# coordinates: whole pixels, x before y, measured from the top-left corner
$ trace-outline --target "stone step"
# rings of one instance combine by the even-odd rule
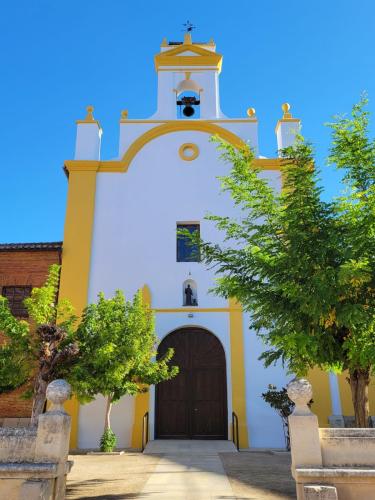
[[[144,451],[145,454],[179,454],[183,453],[196,454],[194,453],[201,454],[224,453],[228,452],[235,453],[237,450],[232,441],[226,440],[167,440],[159,439],[157,440],[149,441]]]

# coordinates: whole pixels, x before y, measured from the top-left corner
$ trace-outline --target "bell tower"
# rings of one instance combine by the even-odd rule
[[[216,119],[224,117],[220,109],[219,92],[219,78],[222,62],[222,55],[216,53],[216,46],[213,40],[207,43],[193,43],[190,32],[184,34],[184,42],[168,42],[165,38],[161,45],[160,51],[155,57],[155,67],[158,77],[157,112],[151,117],[155,119],[170,120],[189,119]]]

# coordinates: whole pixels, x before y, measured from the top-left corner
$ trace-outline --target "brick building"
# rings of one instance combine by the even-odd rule
[[[61,264],[62,242],[53,242],[51,243],[30,243],[0,244],[0,294],[8,298],[9,304],[14,315],[20,318],[27,319],[27,312],[23,304],[23,300],[29,296],[33,287],[39,287],[43,285],[48,274],[49,267],[53,264]],[[14,391],[0,395],[0,419],[9,418],[29,417],[31,413],[32,402],[31,398],[26,400],[20,397],[25,388],[21,387]]]

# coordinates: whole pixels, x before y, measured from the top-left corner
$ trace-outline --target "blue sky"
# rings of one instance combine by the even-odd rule
[[[1,203],[0,242],[47,241],[62,240],[67,182],[62,170],[63,160],[73,158],[75,135],[75,120],[85,116],[85,105],[92,104],[104,130],[102,155],[105,160],[117,154],[119,112],[126,107],[131,118],[146,118],[154,112],[156,99],[156,76],[152,60],[164,36],[173,41],[182,39],[182,23],[189,19],[198,27],[193,38],[204,41],[214,38],[218,51],[224,55],[220,86],[222,110],[230,117],[244,117],[248,106],[256,107],[260,129],[260,154],[275,157],[276,145],[274,127],[281,114],[280,105],[286,101],[291,102],[293,115],[303,120],[303,134],[316,144],[318,163],[323,166],[329,142],[329,130],[322,125],[334,114],[348,112],[363,90],[367,90],[370,98],[370,112],[375,113],[374,37],[375,3],[370,0],[259,1],[245,0],[198,2],[107,0],[2,0],[0,17],[0,122],[1,172],[0,195]],[[328,198],[338,192],[338,175],[324,167],[322,178]]]

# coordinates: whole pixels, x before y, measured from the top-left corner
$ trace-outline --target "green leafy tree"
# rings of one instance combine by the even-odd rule
[[[329,161],[333,168],[343,171],[343,191],[341,196],[327,202],[322,200],[322,189],[319,185],[319,172],[315,165],[312,146],[299,137],[296,145],[281,151],[283,188],[280,194],[274,191],[252,162],[254,153],[247,147],[239,150],[219,140],[222,159],[233,165],[230,174],[221,179],[223,191],[229,192],[240,213],[239,218],[208,216],[225,235],[223,245],[200,241],[201,254],[205,263],[215,267],[218,277],[214,291],[221,296],[237,298],[252,316],[252,326],[267,346],[261,357],[267,366],[281,359],[291,373],[305,376],[310,368],[319,367],[324,370],[337,372],[348,371],[356,424],[359,428],[368,426],[369,409],[368,388],[375,361],[375,145],[368,132],[368,114],[365,109],[366,99],[363,98],[348,117],[339,117],[331,124],[332,140]]]
[[[168,365],[173,355],[171,348],[162,359],[155,360],[156,352],[157,338],[155,333],[153,313],[147,305],[142,303],[142,297],[140,292],[135,295],[132,301],[126,301],[122,291],[116,291],[113,298],[106,299],[103,293],[98,294],[98,303],[90,304],[85,310],[76,337],[80,352],[79,362],[74,366],[69,379],[79,399],[83,403],[93,401],[98,394],[102,394],[107,400],[104,427],[104,432],[101,442],[101,448],[107,451],[115,446],[110,428],[110,415],[113,403],[117,402],[123,395],[133,395],[146,391],[148,385],[155,384],[175,376],[178,372],[178,367]]]
[[[6,297],[0,297],[0,331],[2,332],[4,341],[0,346],[0,372],[1,380],[0,391],[4,392],[15,388],[28,381],[33,385],[33,404],[31,420],[32,425],[36,424],[39,414],[43,412],[46,396],[47,385],[53,380],[65,374],[76,357],[78,352],[77,346],[72,339],[75,318],[71,304],[66,300],[57,303],[57,298],[60,270],[60,266],[52,265],[49,270],[48,278],[42,287],[32,289],[31,296],[24,301],[29,314],[30,322],[15,318],[10,311]]]

